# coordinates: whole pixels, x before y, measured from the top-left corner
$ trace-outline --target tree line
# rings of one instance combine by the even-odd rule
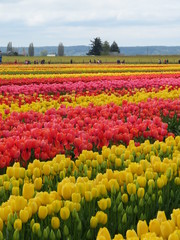
[[[87,55],[93,55],[97,56],[104,55],[116,55],[120,54],[120,50],[117,43],[115,41],[110,45],[108,41],[101,42],[103,41],[98,37],[97,37],[93,39],[95,40],[91,40],[91,46],[89,52],[88,51]],[[34,47],[33,43],[30,43],[28,48],[28,52],[27,54],[25,48],[23,48],[23,50],[22,54],[20,54],[18,53],[18,49],[13,47],[11,42],[10,41],[7,45],[7,50],[5,54],[3,55],[14,56],[22,55],[25,56],[34,56],[35,52],[34,51]],[[64,56],[64,47],[63,43],[60,42],[57,48],[57,54],[54,55],[60,56]],[[45,49],[41,51],[40,55],[43,56],[47,56],[48,54],[47,50]]]
[[[116,55],[120,54],[120,50],[117,43],[115,41],[110,45],[108,41],[101,42],[103,41],[98,37],[97,37],[95,38],[93,39],[95,40],[91,40],[91,47],[88,53],[86,54],[89,55],[94,55],[98,56],[103,55]]]
[[[12,42],[9,42],[7,45],[7,49],[5,54],[4,52],[4,55],[11,56],[16,56],[20,55],[27,56],[34,56],[35,52],[34,51],[34,47],[33,43],[30,43],[28,48],[28,52],[27,54],[24,47],[23,50],[22,54],[20,54],[18,53],[18,49],[13,47],[12,44]],[[57,56],[64,56],[64,47],[63,43],[60,42],[58,46],[57,52]],[[48,53],[47,50],[42,50],[40,54],[42,56],[47,56]]]

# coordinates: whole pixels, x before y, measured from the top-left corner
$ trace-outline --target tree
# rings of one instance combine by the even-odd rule
[[[34,48],[33,43],[30,43],[29,45],[28,52],[29,57],[30,56],[34,56]]]
[[[109,55],[110,49],[110,45],[108,41],[105,41],[102,45],[102,55]]]
[[[58,48],[58,56],[64,56],[64,47],[62,43],[59,43]]]
[[[7,53],[10,53],[8,52],[12,53],[13,52],[12,43],[13,42],[9,42],[7,46]]]
[[[120,53],[119,47],[118,46],[116,42],[114,41],[111,46],[110,49],[111,52],[115,52]]]
[[[100,38],[95,38],[93,42],[91,39],[91,48],[87,54],[88,55],[97,55],[97,56],[101,55],[102,49],[102,43]]]

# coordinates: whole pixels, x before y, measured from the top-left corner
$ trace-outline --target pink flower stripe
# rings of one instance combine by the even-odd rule
[[[144,78],[144,79],[137,77],[132,82],[131,78],[129,81],[125,80],[116,80],[116,77],[114,77],[114,80],[100,80],[88,82],[81,81],[77,82],[72,82],[69,80],[68,82],[58,83],[47,84],[45,83],[33,84],[18,86],[20,85],[10,85],[0,86],[0,91],[1,95],[3,93],[18,94],[22,93],[26,94],[41,93],[49,93],[66,92],[70,92],[74,91],[76,92],[80,92],[88,90],[88,91],[101,90],[109,90],[125,88],[129,90],[136,88],[140,89],[141,88],[147,88],[151,87],[158,88],[162,86],[171,86],[176,87],[174,86],[180,87],[180,77],[178,78],[171,77],[167,78],[154,78],[148,79]]]

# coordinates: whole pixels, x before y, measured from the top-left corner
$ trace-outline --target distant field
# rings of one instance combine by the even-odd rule
[[[164,59],[168,59],[168,63],[173,63],[173,64],[177,63],[180,59],[180,55],[175,55],[169,56],[171,55],[165,56],[160,56],[156,55],[152,56],[146,56],[148,55],[144,56],[75,56],[69,57],[71,56],[55,57],[37,57],[11,56],[3,56],[3,63],[14,63],[16,59],[17,63],[25,63],[25,60],[29,60],[33,65],[34,61],[34,60],[38,60],[39,63],[43,58],[47,64],[50,60],[50,63],[70,63],[71,59],[73,63],[87,63],[91,60],[92,64],[95,61],[101,60],[103,64],[104,63],[114,63],[118,60],[122,61],[125,60],[125,63],[133,64],[137,63],[139,64],[150,63],[158,63],[158,62],[160,58],[163,64]]]

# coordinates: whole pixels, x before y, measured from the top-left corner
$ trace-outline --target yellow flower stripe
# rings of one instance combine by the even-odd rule
[[[63,104],[67,107],[71,106],[73,107],[80,106],[84,107],[88,107],[90,103],[92,103],[96,106],[100,106],[108,104],[112,102],[118,105],[122,105],[123,100],[125,100],[130,103],[137,103],[143,101],[147,101],[147,99],[151,98],[151,99],[155,98],[160,99],[160,98],[165,99],[178,99],[180,96],[180,89],[177,89],[169,91],[168,87],[163,90],[161,90],[157,92],[147,92],[144,90],[140,90],[142,91],[137,90],[135,94],[131,96],[127,94],[123,96],[117,96],[114,94],[108,95],[103,93],[95,96],[80,96],[76,98],[74,94],[68,94],[64,95],[64,98],[69,97],[67,98],[72,100],[72,102],[68,102],[68,101],[61,102],[58,100],[54,100],[48,101],[44,100],[43,95],[41,95],[39,101],[33,102],[30,104],[25,103],[20,108],[18,102],[12,103],[10,107],[8,105],[4,104],[0,105],[0,113],[4,116],[2,117],[6,116],[4,112],[5,109],[9,109],[10,113],[14,111],[19,112],[26,112],[31,110],[44,113],[47,109],[53,108],[57,109],[59,108],[61,104]]]
[[[144,71],[146,72],[132,72],[130,69],[129,71],[120,73],[114,72],[110,72],[104,73],[100,72],[94,73],[77,73],[71,74],[73,73],[61,74],[39,74],[14,74],[10,75],[10,74],[0,76],[1,79],[35,79],[33,78],[39,79],[50,78],[48,79],[61,78],[71,78],[88,77],[97,77],[116,76],[134,76],[147,75],[152,74],[150,75],[157,74],[161,75],[164,74],[180,74],[180,70],[174,71],[168,70],[170,71],[163,71],[163,70],[159,72],[151,71],[153,72]]]

